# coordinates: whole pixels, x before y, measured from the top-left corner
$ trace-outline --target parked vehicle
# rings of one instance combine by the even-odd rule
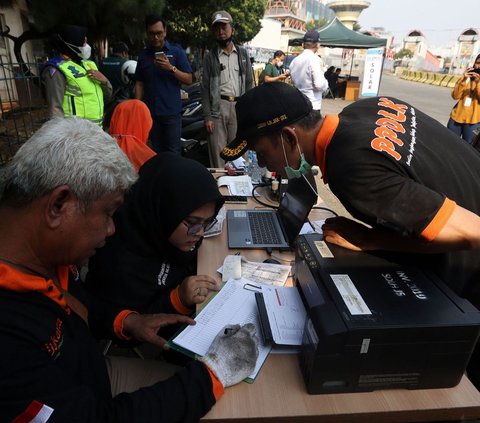
[[[204,124],[203,110],[200,93],[200,83],[196,83],[184,88],[184,91],[188,93],[188,99],[183,101],[182,116],[182,130],[181,135],[183,156],[196,160],[208,167],[210,166],[208,153],[207,134]]]

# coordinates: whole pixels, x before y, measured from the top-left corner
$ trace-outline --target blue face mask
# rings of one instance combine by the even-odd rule
[[[288,179],[294,179],[299,178],[311,171],[311,166],[306,160],[303,153],[300,150],[298,143],[297,144],[297,148],[299,152],[300,156],[300,164],[298,169],[294,169],[289,165],[285,150],[284,145],[283,135],[281,133],[281,141],[285,159],[287,166],[284,167],[286,174]]]

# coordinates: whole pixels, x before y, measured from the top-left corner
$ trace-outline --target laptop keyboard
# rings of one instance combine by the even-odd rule
[[[248,213],[248,214],[253,244],[281,244],[281,241],[274,223],[273,220],[273,216],[271,212],[258,212],[254,213]]]

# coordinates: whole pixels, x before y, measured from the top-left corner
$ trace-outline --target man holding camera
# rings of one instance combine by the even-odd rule
[[[237,98],[253,87],[253,74],[248,53],[245,49],[233,43],[234,28],[231,15],[226,11],[218,11],[213,14],[211,27],[217,43],[204,58],[202,84],[201,88],[203,109],[206,130],[209,134],[209,140],[208,144],[209,150],[210,166],[217,168],[223,168],[225,162],[220,158],[219,153],[226,144],[235,138],[237,127],[237,122],[235,110]]]
[[[150,110],[153,120],[153,126],[150,132],[150,138],[153,149],[157,152],[170,151],[181,155],[181,114],[182,106],[180,92],[181,84],[190,85],[192,81],[192,71],[185,53],[182,48],[169,43],[166,39],[167,31],[166,23],[161,16],[153,14],[146,16],[145,23],[147,38],[147,47],[140,53],[135,75],[135,98],[144,101]]]

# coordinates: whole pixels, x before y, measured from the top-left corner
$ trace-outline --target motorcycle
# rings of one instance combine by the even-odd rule
[[[200,91],[200,83],[195,83],[183,89],[188,95],[187,100],[183,100],[182,111],[182,129],[181,133],[182,151],[184,156],[200,162],[208,168],[210,165],[208,151],[207,137],[208,135],[204,125],[203,110]]]

